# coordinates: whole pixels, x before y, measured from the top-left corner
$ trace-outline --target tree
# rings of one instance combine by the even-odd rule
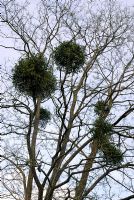
[[[37,11],[33,14],[34,8],[30,9],[28,2],[19,5],[16,0],[0,0],[1,8],[1,26],[0,35],[2,39],[0,47],[16,51],[20,57],[8,67],[1,66],[1,99],[0,104],[1,112],[0,116],[1,130],[1,195],[3,199],[46,200],[54,200],[58,199],[65,200],[104,199],[133,199],[133,177],[134,164],[133,155],[133,124],[134,98],[133,94],[134,88],[134,68],[133,63],[134,59],[133,44],[133,17],[130,11],[126,8],[121,8],[116,1],[108,1],[104,2],[94,1],[80,1],[76,0],[70,1],[41,0],[36,7]]]

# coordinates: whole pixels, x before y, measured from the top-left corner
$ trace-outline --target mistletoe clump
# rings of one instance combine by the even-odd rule
[[[103,101],[98,101],[95,106],[95,111],[98,116],[98,117],[95,121],[93,125],[92,131],[94,139],[97,141],[98,147],[99,152],[103,155],[104,160],[106,163],[107,164],[113,165],[117,165],[121,163],[123,160],[123,155],[120,149],[119,149],[114,145],[116,144],[111,144],[111,137],[113,133],[113,128],[112,124],[105,119],[102,114],[105,112],[109,112],[108,108],[107,107],[105,102]]]
[[[45,121],[48,122],[51,118],[51,114],[49,110],[42,108],[40,108],[40,119],[41,121]]]
[[[100,143],[104,141],[105,140],[107,140],[112,133],[113,132],[113,128],[111,124],[112,123],[110,123],[102,118],[97,118],[95,121],[93,126],[94,126],[92,130],[93,134],[93,137],[97,139],[99,142]]]
[[[29,57],[27,57],[20,59],[18,63],[15,66],[13,70],[13,75],[12,80],[13,84],[15,87],[19,92],[32,97],[36,97],[35,98],[39,96],[43,99],[48,97],[55,91],[56,85],[56,80],[54,76],[48,66],[42,54],[36,54],[38,55],[33,55]]]
[[[108,112],[109,112],[109,107],[107,106],[105,101],[98,101],[95,106],[94,110],[97,115],[100,115],[104,113],[105,111],[105,113]]]
[[[114,144],[111,144],[110,140],[113,133],[113,129],[112,124],[100,117],[95,120],[93,129],[92,130],[94,139],[96,139],[98,144],[98,148],[99,150],[103,155],[104,161],[108,164],[113,165],[117,165],[121,163],[123,159],[123,156],[121,150],[117,148]]]
[[[123,155],[120,149],[118,149],[115,145],[110,143],[111,142],[105,142],[107,143],[103,143],[101,147],[101,150],[103,154],[104,160],[105,158],[106,163],[114,165],[116,165],[120,164],[123,160]]]
[[[46,125],[51,119],[51,114],[49,110],[42,108],[40,108],[40,124],[42,127]]]
[[[67,73],[77,73],[79,70],[83,65],[85,61],[85,55],[83,47],[79,45],[74,42],[70,41],[64,41],[64,42],[60,44],[56,49],[55,47],[54,56],[55,63],[60,67],[58,68],[66,70]]]

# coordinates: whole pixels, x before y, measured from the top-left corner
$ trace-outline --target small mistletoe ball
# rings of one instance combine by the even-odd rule
[[[107,105],[105,101],[98,101],[95,106],[95,109],[94,110],[97,115],[100,115],[104,113],[109,113],[110,109],[108,105]]]
[[[94,126],[92,130],[94,138],[97,138],[99,141],[104,142],[105,138],[106,138],[106,139],[110,137],[110,136],[113,132],[113,128],[111,123],[107,121],[102,118],[97,118],[99,119],[96,119],[93,125]]]
[[[66,70],[66,71],[68,74],[74,72],[72,73],[77,73],[79,70],[83,65],[85,61],[85,56],[84,49],[83,47],[79,45],[74,42],[70,41],[64,41],[64,42],[60,44],[56,49],[55,47],[54,54],[54,58],[55,62],[59,67],[61,69]]]
[[[51,115],[50,111],[44,108],[40,108],[40,123],[41,127],[45,127],[45,126],[51,119]]]
[[[42,121],[46,121],[47,122],[51,119],[51,115],[50,111],[44,108],[40,108],[40,120]]]
[[[119,149],[109,142],[106,143],[102,145],[102,149],[101,149],[103,153],[104,158],[108,164],[116,165],[120,164],[123,160],[123,155],[120,149]]]
[[[36,97],[35,98],[39,96],[43,99],[48,97],[55,91],[56,85],[56,80],[54,76],[48,66],[42,54],[36,54],[38,55],[33,55],[29,57],[27,57],[20,59],[18,63],[15,66],[13,70],[12,82],[15,87],[19,92],[32,97]]]

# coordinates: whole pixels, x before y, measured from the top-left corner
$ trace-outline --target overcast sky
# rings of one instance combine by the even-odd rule
[[[0,47],[0,57],[1,57],[0,61],[0,65],[3,65],[6,61],[6,63],[11,61],[9,60],[12,59],[12,62],[15,58],[16,60],[19,55],[18,53],[13,50],[9,49],[4,49]],[[122,5],[130,7],[133,9],[134,9],[134,0],[116,0],[120,2],[121,2]],[[36,0],[36,2],[32,0],[29,0],[29,1],[31,5],[33,11],[35,5],[39,0]],[[0,43],[3,43],[2,39],[0,37]],[[19,3],[20,1],[25,2],[25,0],[20,0]],[[8,45],[10,45],[9,43]],[[101,3],[101,0],[100,1]]]

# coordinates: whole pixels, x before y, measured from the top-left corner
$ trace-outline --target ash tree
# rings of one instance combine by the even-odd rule
[[[0,44],[1,52],[6,52],[10,59],[1,62],[0,125],[1,131],[1,181],[0,185],[1,197],[5,200],[82,200],[90,199],[97,200],[128,200],[134,198],[134,174],[134,128],[133,124],[134,98],[134,43],[133,32],[134,30],[132,9],[121,6],[118,1],[82,1],[42,0],[35,5],[23,1],[20,3],[15,0],[0,0],[1,9],[0,22],[1,20],[0,38],[1,36]]]

